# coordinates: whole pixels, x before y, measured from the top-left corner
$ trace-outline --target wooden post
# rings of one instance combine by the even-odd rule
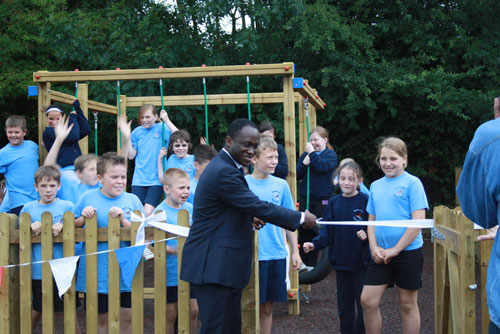
[[[299,154],[302,154],[305,150],[305,146],[307,139],[305,108],[304,102],[305,100],[303,96],[301,96],[301,97],[298,104],[299,106],[298,110],[299,122],[299,142],[298,146]]]
[[[108,333],[113,334],[120,334],[120,269],[115,252],[110,252],[107,254],[108,258]],[[108,249],[116,249],[120,248],[120,218],[113,218],[110,214],[108,217]]]
[[[293,266],[290,264],[289,270],[290,284],[290,288],[288,298],[288,311],[289,315],[299,315],[300,313],[299,290],[299,273],[297,270],[293,270]],[[291,263],[292,250],[291,246],[287,243],[287,247],[289,247],[290,258],[290,262]],[[298,232],[292,232],[296,234]]]
[[[98,281],[97,279],[98,255],[88,255],[85,257],[86,263],[86,333],[97,333],[98,329],[98,305]],[[85,240],[86,254],[95,253],[98,249],[98,239],[97,216],[96,213],[91,219],[85,219]]]
[[[155,290],[154,307],[154,311],[155,333],[161,333],[165,332],[166,326],[166,300],[167,296],[166,285],[166,241],[158,242],[155,241],[166,239],[166,232],[159,229],[154,229],[154,238],[155,242],[154,247],[154,284]]]
[[[88,121],[88,84],[78,84],[78,99],[80,103],[81,108],[84,114]],[[80,140],[79,144],[82,154],[88,154],[88,136]]]
[[[54,326],[54,307],[53,309],[54,301],[54,290],[52,272],[48,261],[41,264],[42,268],[42,328],[44,333],[48,333],[53,330]],[[53,222],[52,215],[49,211],[42,214],[41,231],[41,246],[42,260],[45,261],[53,259],[53,237],[52,230]]]
[[[144,268],[143,261],[140,261],[137,267],[132,283],[132,311],[132,333],[142,334],[144,330],[144,311],[143,292],[143,288],[144,276],[143,278]],[[135,245],[136,238],[138,229],[141,223],[137,222],[132,222],[131,229],[131,245]],[[141,215],[137,210],[136,214]]]
[[[47,125],[47,120],[45,115],[45,111],[51,102],[50,97],[50,81],[45,83],[38,83],[38,142],[39,144],[43,143],[43,132]],[[39,162],[42,166],[48,152],[43,145],[39,145]]]
[[[284,98],[283,102],[284,112],[284,134],[286,154],[287,154],[289,163],[289,173],[287,178],[294,201],[298,200],[297,199],[296,170],[296,154],[295,113],[295,107],[293,85],[293,76],[283,76],[283,88]]]
[[[256,334],[260,333],[260,311],[259,288],[259,267],[258,244],[258,232],[254,230],[253,243],[253,247],[252,266],[250,280],[248,284],[243,291],[241,302],[242,334]]]
[[[186,239],[185,237],[178,237],[178,247],[177,245],[178,252],[177,256],[178,258],[178,334],[190,334],[190,284],[187,282],[180,279],[180,275],[182,259],[182,252]],[[179,210],[177,221],[179,226],[189,227],[189,215],[188,211],[184,210]]]
[[[64,327],[65,333],[75,333],[77,324],[76,311],[76,299],[77,297],[75,289],[75,277],[74,275],[71,286],[64,295]],[[74,216],[72,212],[66,212],[63,217],[63,253],[64,257],[70,257],[75,256],[75,231]]]
[[[479,254],[481,289],[480,293],[481,305],[481,323],[482,333],[488,333],[489,322],[489,311],[487,303],[486,285],[488,268],[489,260],[491,255],[491,251],[493,246],[493,240],[488,240],[479,242]],[[481,230],[481,234],[486,234],[486,230]]]
[[[455,167],[455,200],[456,206],[460,206],[460,201],[459,203],[458,195],[456,192],[456,187],[457,189],[459,179],[462,171],[462,167]]]
[[[20,296],[21,300],[20,307],[20,317],[22,320],[20,324],[21,333],[25,333],[30,334],[32,331],[32,283],[31,278],[32,276],[31,265],[30,265],[20,267]],[[31,220],[29,213],[23,213],[20,217],[19,231],[20,233],[19,237],[20,263],[32,263],[32,257]]]

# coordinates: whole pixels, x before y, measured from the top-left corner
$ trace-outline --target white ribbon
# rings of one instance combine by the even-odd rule
[[[72,280],[76,269],[76,265],[78,260],[81,256],[71,256],[73,257],[68,257],[50,260],[48,262],[51,268],[58,290],[59,297],[62,298],[62,296],[71,286]]]
[[[133,212],[131,214],[131,221],[137,222],[141,223],[137,231],[135,245],[144,245],[145,239],[145,234],[144,230],[145,226],[149,225],[153,222],[159,222],[166,221],[166,214],[163,210],[158,213],[145,218],[144,217],[143,213],[141,211],[141,216],[138,215]]]
[[[315,221],[319,224],[324,225],[349,225],[372,226],[400,227],[415,228],[434,228],[434,219],[426,219],[404,220],[387,220],[365,221],[323,221],[321,217]],[[484,229],[484,228],[474,223],[474,230]]]

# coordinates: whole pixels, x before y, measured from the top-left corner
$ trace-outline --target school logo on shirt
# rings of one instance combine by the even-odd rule
[[[406,187],[397,187],[396,186],[394,195],[396,198],[400,198],[404,196],[405,191]]]
[[[58,215],[53,217],[53,221],[54,225],[56,223],[63,223],[63,215]]]
[[[362,209],[354,209],[353,212],[353,220],[356,221],[361,221],[363,220],[362,216],[364,212]]]
[[[31,150],[35,156],[36,155],[38,154],[38,153],[36,148],[34,147],[32,147]]]
[[[122,209],[124,214],[124,218],[127,218],[125,219],[130,220],[132,209],[128,207],[125,207]]]
[[[192,172],[193,168],[193,166],[192,165],[188,165],[187,167],[186,165],[186,171],[188,174]]]
[[[153,136],[154,139],[156,139],[160,138],[160,132],[155,132]]]
[[[275,203],[279,204],[280,192],[278,191],[272,191],[272,199],[273,203]]]

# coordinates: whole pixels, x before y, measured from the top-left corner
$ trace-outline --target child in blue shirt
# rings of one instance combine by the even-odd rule
[[[80,106],[79,102],[76,98],[73,104],[75,110],[69,113],[69,125],[72,125],[71,130],[63,142],[60,149],[60,153],[57,158],[57,163],[61,168],[73,170],[74,160],[82,154],[80,147],[78,142],[90,134],[91,130],[87,120]],[[48,126],[46,128],[43,132],[43,142],[48,152],[51,148],[56,138],[56,134],[54,130],[55,126],[63,119],[64,115],[62,108],[57,105],[50,105],[45,111]]]
[[[138,116],[138,122],[139,126],[132,131],[131,138],[131,147],[128,154],[128,159],[135,159],[135,165],[132,180],[132,193],[138,196],[144,206],[146,216],[150,216],[156,205],[160,202],[163,190],[161,180],[158,181],[156,161],[162,147],[168,147],[170,139],[172,133],[178,130],[176,126],[171,122],[166,111],[162,110],[160,113],[160,119],[165,123],[159,122],[156,107],[150,104],[145,104],[139,109]],[[162,175],[164,170],[162,166]]]
[[[420,318],[417,300],[418,290],[422,286],[421,275],[423,264],[423,256],[422,249],[423,241],[420,228],[400,227],[368,226],[368,235],[372,259],[368,267],[361,299],[367,332],[374,333],[382,333],[382,319],[379,308],[381,300],[386,289],[396,284],[398,288],[398,294],[403,323],[404,332],[415,333],[420,332]],[[369,201],[367,207],[370,221],[379,220],[401,220],[424,219],[428,205],[426,195],[421,181],[416,177],[406,172],[407,160],[407,151],[406,144],[401,139],[394,137],[388,137],[381,142],[378,148],[377,161],[385,176],[371,184]]]
[[[192,148],[191,138],[188,132],[184,130],[178,130],[172,134],[170,142],[169,150],[173,152],[170,156],[167,161],[167,168],[178,168],[184,170],[188,174],[190,178],[194,178],[196,171],[194,165],[195,156],[191,155],[187,152]],[[163,176],[163,170],[161,167],[161,162],[163,158],[167,153],[166,149],[162,148],[158,157],[158,176],[161,180]]]
[[[34,176],[35,180],[35,187],[40,196],[40,200],[36,200],[25,204],[20,213],[30,213],[32,223],[31,228],[35,235],[41,234],[41,222],[43,212],[49,212],[52,214],[53,224],[52,230],[55,237],[63,230],[63,217],[64,213],[73,210],[73,203],[57,198],[57,192],[60,187],[60,171],[55,166],[42,166],[36,172]],[[42,286],[41,282],[42,276],[42,271],[41,264],[32,264],[32,288],[33,298],[32,309],[32,325],[33,329],[37,325],[41,318],[42,312]],[[42,261],[42,252],[40,243],[32,243],[32,262]],[[56,285],[54,283],[54,312],[63,312],[63,300],[59,298]],[[53,259],[63,258],[63,243],[55,243],[53,246]],[[81,304],[78,298],[76,301],[78,307]],[[77,322],[77,332],[79,332],[79,327]]]
[[[4,174],[6,181],[6,186],[9,193],[9,203],[4,204],[10,209],[9,213],[19,215],[22,208],[26,203],[37,199],[37,194],[34,185],[34,175],[38,168],[38,145],[32,141],[28,140],[24,140],[26,133],[26,122],[24,118],[17,115],[13,115],[8,118],[5,123],[5,129],[9,144],[4,147],[0,150],[0,171]]]
[[[362,169],[354,162],[347,162],[338,167],[339,183],[342,193],[331,198],[323,216],[324,221],[353,221],[353,225],[347,226],[325,225],[320,230],[320,234],[310,242],[306,242],[303,246],[306,253],[314,249],[320,250],[329,246],[328,253],[330,262],[336,273],[338,311],[341,333],[352,333],[361,334],[365,333],[362,308],[360,298],[367,266],[370,259],[369,246],[366,231],[366,226],[362,222],[368,220],[368,215],[366,208],[368,196],[360,192],[359,188],[362,183]]]
[[[196,173],[194,177],[190,179],[190,195],[186,202],[193,204],[194,202],[194,196],[198,183],[200,177],[206,167],[211,160],[217,156],[217,153],[213,147],[205,144],[201,144],[194,149],[194,166]]]
[[[177,217],[180,210],[187,210],[189,213],[189,221],[191,225],[193,209],[191,204],[186,202],[190,192],[190,184],[189,177],[186,172],[178,168],[169,168],[164,175],[163,187],[166,197],[154,211],[163,210],[166,214],[168,224],[177,225]],[[167,312],[166,316],[167,322],[166,334],[173,334],[175,322],[177,315],[178,287],[178,279],[177,244],[177,240],[167,240],[166,244],[167,254]],[[198,306],[191,289],[190,310],[190,333],[195,333],[198,311]]]
[[[286,274],[288,269],[286,265],[287,250],[288,246],[285,241],[284,230],[276,225],[266,224],[259,232],[258,244],[259,258],[259,269],[260,323],[261,333],[270,334],[272,327],[272,312],[273,302],[287,302]],[[254,168],[252,174],[245,177],[250,190],[262,200],[291,209],[295,208],[289,187],[286,181],[272,175],[278,163],[277,143],[269,136],[265,135],[260,137],[260,141],[252,161]],[[292,246],[292,264],[294,270],[298,270],[302,263],[299,253],[296,233],[286,230],[286,235]]]
[[[96,213],[98,227],[108,227],[108,215],[120,218],[121,226],[126,227],[131,225],[130,221],[131,213],[136,210],[144,212],[143,205],[137,196],[126,192],[127,172],[127,163],[126,158],[113,152],[109,152],[102,155],[97,162],[97,176],[102,185],[100,189],[89,190],[80,197],[74,209],[75,218],[75,226],[80,227],[85,225],[85,218],[92,218]],[[97,271],[98,279],[98,324],[99,330],[107,330],[108,294],[108,254],[99,254]],[[120,326],[122,332],[131,332],[131,293],[125,287],[120,278],[121,293]],[[77,276],[76,290],[86,292],[86,258],[82,257],[79,264]],[[98,242],[98,251],[108,250],[107,242]],[[131,246],[129,242],[121,241],[121,247]]]

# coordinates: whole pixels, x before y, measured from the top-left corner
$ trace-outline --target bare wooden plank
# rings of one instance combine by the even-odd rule
[[[486,297],[487,297],[486,290],[486,283],[488,268],[489,261],[493,244],[493,240],[479,242],[479,254],[481,289],[480,293],[481,305],[481,323],[482,333],[487,333],[489,325],[489,312]],[[486,230],[481,230],[481,234],[486,234]]]
[[[260,333],[260,312],[259,289],[259,278],[258,243],[258,232],[254,231],[253,239],[252,260],[252,267],[250,279],[248,284],[244,289],[242,293],[241,306],[241,313],[242,325],[241,323],[242,334]]]
[[[164,241],[160,242],[155,241],[166,239],[166,234],[163,230],[155,229],[154,232],[154,241],[155,239],[154,248],[154,286],[155,288],[154,313],[155,333],[165,332],[166,326],[166,300],[167,296],[166,285],[166,245]]]
[[[468,219],[465,216],[461,211],[453,210],[460,231],[462,236],[461,243],[463,245],[462,252],[459,257],[460,263],[460,285],[462,293],[462,306],[463,314],[462,318],[464,323],[464,331],[467,333],[473,333],[476,329],[475,296],[475,290],[472,290],[468,287],[475,284],[475,258],[474,239],[475,241],[473,223]]]
[[[50,89],[50,83],[38,83],[38,139],[38,143],[43,143],[43,132],[47,125],[47,121],[45,115],[45,111],[47,107],[51,104],[50,99],[49,93]],[[39,145],[39,161],[41,166],[44,161],[47,154],[47,151],[43,145]]]
[[[222,77],[241,76],[270,75],[280,75],[289,76],[293,75],[294,68],[293,63],[283,63],[281,64],[259,64],[247,66],[243,65],[195,67],[151,69],[134,69],[112,70],[84,71],[71,71],[49,72],[40,71],[33,73],[33,82],[67,82],[106,81],[110,81],[166,79]]]
[[[3,284],[0,288],[0,331],[3,333],[11,333],[10,314],[9,291],[9,283]],[[9,264],[9,260],[10,255],[9,248],[9,232],[10,228],[9,223],[9,216],[3,212],[0,216],[0,266],[4,266]],[[3,274],[6,278],[7,273],[9,269],[5,269]]]
[[[42,310],[43,308],[42,317],[42,329],[44,333],[54,332],[54,290],[52,274],[49,263],[45,261],[42,265]],[[49,211],[42,214],[41,229],[41,234],[42,240],[41,244],[42,252],[42,260],[46,261],[53,258],[53,234],[52,230],[53,222],[52,215]]]
[[[97,268],[98,262],[97,255],[90,255],[85,256],[86,268],[86,333],[97,333],[98,327],[98,322],[95,320],[98,319],[98,286],[97,281],[98,275]],[[85,219],[85,246],[86,254],[94,253],[97,252],[97,215],[95,215],[90,219]]]
[[[178,252],[177,256],[178,258],[178,333],[189,334],[190,332],[190,287],[189,283],[180,279],[180,275],[182,259],[182,252],[186,239],[185,237],[179,237],[177,246]],[[184,210],[179,210],[177,221],[179,226],[189,227],[189,215],[188,211]]]
[[[31,279],[32,275],[31,270],[31,265],[30,265],[20,267],[20,296],[21,300],[20,307],[20,316],[21,320],[20,325],[20,332],[30,334],[32,331],[31,322],[32,324],[32,284]],[[32,263],[31,226],[31,217],[27,212],[20,215],[20,243],[19,247],[20,253],[20,263]]]
[[[298,297],[299,285],[299,273],[297,270],[293,270],[293,265],[290,265],[289,271],[290,283],[290,289],[288,292],[288,311],[289,315],[300,315],[300,302]],[[289,249],[290,254],[292,254],[292,251],[290,243],[288,243],[287,246]],[[296,234],[298,232],[292,232]]]
[[[132,283],[132,290],[131,294],[132,302],[132,333],[142,334],[144,330],[144,312],[143,289],[143,283],[144,279],[143,274],[144,270],[144,266],[142,261],[140,261],[136,269]],[[136,238],[138,229],[141,223],[137,222],[132,222],[131,229],[131,244],[135,245]],[[136,215],[140,213],[136,211]]]
[[[80,103],[81,108],[84,114],[86,119],[88,120],[88,84],[78,84],[78,99]],[[80,140],[79,139],[79,144],[82,154],[88,154],[88,137],[90,136],[85,136],[85,137]]]
[[[75,334],[78,326],[76,314],[76,299],[77,297],[75,289],[75,277],[73,277],[71,286],[64,295],[64,332],[67,334]],[[74,216],[72,212],[66,212],[63,217],[63,230],[62,232],[64,241],[63,242],[63,253],[64,257],[71,257],[75,255],[75,231]]]
[[[108,255],[108,333],[113,334],[120,334],[120,268],[116,256],[114,252],[109,252]],[[120,248],[120,218],[113,218],[110,214],[108,217],[108,249],[116,249]]]
[[[303,87],[293,89],[297,92],[303,96],[304,98],[307,97],[309,98],[309,102],[316,108],[322,110],[324,109],[326,105],[324,101],[322,100],[317,91],[309,85],[308,80],[304,80],[303,83],[304,81]]]
[[[87,103],[88,109],[94,111],[102,112],[110,114],[117,114],[117,107],[115,106],[102,103],[90,100],[88,100]],[[74,96],[53,90],[50,90],[50,98],[52,101],[68,105],[72,105],[74,98]]]

